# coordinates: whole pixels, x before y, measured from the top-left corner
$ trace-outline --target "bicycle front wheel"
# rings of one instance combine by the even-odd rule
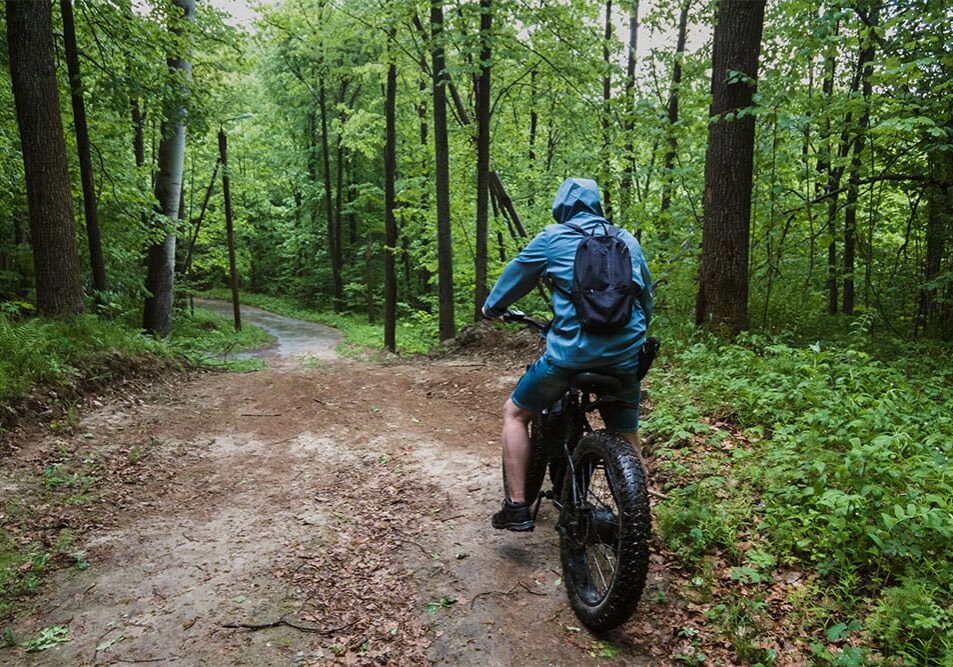
[[[596,431],[585,436],[578,444],[573,455],[573,469],[567,470],[562,492],[562,510],[559,525],[562,567],[570,604],[580,621],[594,631],[605,631],[623,624],[634,611],[645,584],[648,568],[648,545],[651,529],[651,522],[645,473],[639,460],[629,444],[618,436],[605,431]]]

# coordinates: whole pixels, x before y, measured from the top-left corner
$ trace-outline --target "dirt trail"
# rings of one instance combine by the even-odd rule
[[[140,663],[198,665],[388,664],[509,665],[667,664],[673,627],[641,615],[600,642],[580,627],[567,604],[560,577],[553,508],[543,507],[535,533],[515,534],[490,530],[487,519],[499,501],[498,410],[521,370],[464,358],[383,365],[331,358],[335,336],[326,336],[301,359],[281,345],[268,353],[269,368],[250,374],[204,374],[182,385],[157,389],[143,401],[120,397],[88,413],[71,435],[49,434],[19,449],[9,470],[32,470],[38,478],[53,451],[96,458],[100,479],[94,500],[63,520],[76,527],[89,567],[62,569],[18,611],[11,625],[17,638],[29,638],[45,626],[68,625],[71,641],[37,654],[2,648],[0,663],[68,665]],[[657,563],[640,609],[665,618],[654,599],[665,582]],[[3,493],[17,492],[18,481],[6,475]],[[225,626],[276,623],[258,630]]]

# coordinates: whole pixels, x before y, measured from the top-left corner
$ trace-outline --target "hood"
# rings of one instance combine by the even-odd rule
[[[555,196],[552,210],[553,216],[557,223],[565,223],[581,213],[604,218],[604,214],[600,201],[599,191],[596,182],[590,179],[578,178],[567,178],[560,186]]]

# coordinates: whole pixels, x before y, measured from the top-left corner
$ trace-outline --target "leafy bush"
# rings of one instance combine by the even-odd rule
[[[142,336],[137,332],[114,322],[102,321],[89,314],[67,319],[53,320],[34,318],[17,322],[0,313],[0,401],[10,400],[26,394],[35,385],[72,385],[81,373],[80,368],[101,365],[118,352],[130,355],[163,355],[165,351],[162,343]]]
[[[248,350],[258,349],[266,346],[273,341],[272,336],[260,328],[244,324],[240,332],[235,332],[232,319],[197,307],[194,314],[178,313],[173,322],[173,329],[167,344],[173,349],[197,362],[217,364],[221,362],[242,371],[245,365],[234,361],[228,362],[229,355]],[[254,367],[261,367],[260,361],[255,360]]]
[[[776,338],[748,335],[731,345],[706,337],[696,337],[674,352],[672,365],[654,376],[649,391],[655,407],[645,426],[673,446],[698,438],[698,412],[726,421],[746,446],[732,450],[738,487],[706,482],[662,457],[662,470],[674,474],[678,484],[658,507],[660,532],[674,550],[690,560],[724,545],[732,534],[723,527],[747,525],[746,539],[761,539],[782,564],[806,563],[833,582],[850,579],[866,583],[858,590],[837,592],[837,602],[847,609],[865,605],[864,599],[878,599],[867,629],[891,654],[927,662],[953,658],[945,643],[928,639],[929,631],[949,634],[953,572],[948,561],[953,549],[953,370],[947,367],[948,351],[931,347],[913,348],[910,357],[887,362],[853,346],[797,345]],[[919,582],[894,589],[880,589],[898,580]],[[757,521],[750,521],[751,504],[757,508]],[[715,497],[715,487],[728,497]]]
[[[18,321],[0,313],[0,402],[15,401],[27,395],[36,386],[74,388],[79,381],[107,377],[114,371],[122,372],[121,366],[128,368],[147,360],[167,359],[177,354],[183,355],[198,363],[218,363],[213,356],[260,347],[272,340],[267,333],[255,327],[244,327],[242,333],[235,333],[229,320],[213,313],[198,310],[194,318],[182,312],[176,314],[172,336],[166,341],[143,335],[135,326],[121,319],[108,321],[89,315],[60,319],[30,318]]]
[[[868,627],[887,651],[904,659],[907,664],[927,665],[932,664],[949,664],[948,660],[953,656],[953,613],[948,606],[944,608],[942,595],[928,584],[914,580],[908,580],[901,586],[888,588],[883,591],[868,621]]]

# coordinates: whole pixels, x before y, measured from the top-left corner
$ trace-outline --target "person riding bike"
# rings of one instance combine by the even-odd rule
[[[535,527],[529,506],[534,499],[525,497],[525,480],[530,454],[529,425],[536,414],[549,407],[567,391],[572,375],[584,370],[615,376],[621,382],[620,404],[603,406],[601,413],[607,429],[625,438],[640,456],[638,413],[640,386],[638,375],[638,355],[644,340],[653,305],[650,273],[639,242],[625,230],[619,230],[619,236],[628,247],[632,265],[632,280],[638,292],[628,323],[610,333],[593,333],[582,328],[570,295],[573,285],[574,260],[578,245],[586,237],[577,230],[581,227],[587,234],[598,234],[609,224],[604,217],[597,184],[592,179],[568,178],[557,189],[552,210],[556,224],[547,225],[504,269],[483,306],[483,315],[489,319],[501,319],[509,306],[530,292],[540,278],[547,277],[553,283],[552,299],[553,319],[546,336],[546,349],[542,356],[529,367],[504,405],[502,439],[504,478],[503,508],[492,516],[491,525],[498,530],[529,531]]]

